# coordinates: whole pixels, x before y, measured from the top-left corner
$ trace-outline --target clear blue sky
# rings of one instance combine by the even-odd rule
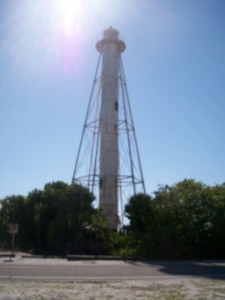
[[[156,190],[158,184],[173,184],[186,178],[193,178],[209,185],[220,184],[225,180],[225,0],[65,0],[0,0],[0,198],[14,194],[26,194],[36,188],[41,189],[46,183],[58,180],[71,182],[77,151],[98,57],[95,47],[96,42],[101,39],[103,30],[111,26],[118,30],[127,47],[122,55],[136,130],[147,192],[151,193]]]

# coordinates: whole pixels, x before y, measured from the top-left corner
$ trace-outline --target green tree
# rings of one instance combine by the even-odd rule
[[[92,205],[94,198],[92,194],[86,188],[79,185],[71,185],[61,182],[53,182],[45,185],[44,190],[35,190],[29,193],[27,197],[19,196],[12,196],[1,200],[0,212],[1,236],[1,244],[8,242],[9,247],[9,235],[7,232],[9,223],[19,223],[19,233],[17,236],[17,245],[21,250],[30,251],[37,253],[65,254],[70,252],[75,253],[85,253],[88,249],[88,244],[86,239],[87,231],[87,227],[91,224],[93,215],[96,211]]]
[[[85,251],[86,243],[84,234],[86,230],[86,226],[91,222],[91,217],[95,210],[92,205],[94,198],[92,194],[85,188],[80,185],[70,185],[60,182],[55,182],[46,185],[42,194],[42,200],[37,208],[36,216],[37,232],[42,249],[39,250],[55,253],[68,253],[70,252],[81,253]]]
[[[1,231],[2,235],[2,239],[1,243],[6,245],[8,248],[10,245],[10,235],[8,232],[8,225],[11,224],[19,224],[19,232],[16,236],[16,246],[20,249],[23,245],[23,233],[28,229],[24,226],[23,222],[26,217],[26,213],[24,209],[25,205],[25,198],[22,196],[12,196],[8,197],[4,198],[6,199],[1,200],[1,209],[0,214],[1,218],[1,222],[3,226]]]
[[[129,237],[130,245],[133,249],[134,253],[142,256],[146,256],[148,252],[149,248],[149,242],[148,237],[149,233],[152,233],[151,226],[152,228],[152,224],[155,224],[155,209],[154,204],[150,196],[143,194],[139,194],[130,198],[129,203],[125,207],[125,211],[126,217],[130,220],[130,224],[127,228],[127,233]]]
[[[133,247],[136,247],[138,254],[151,258],[183,259],[192,258],[224,258],[225,254],[225,248],[224,243],[225,235],[224,231],[225,223],[225,184],[210,187],[203,184],[192,179],[186,179],[172,186],[160,186],[158,190],[154,194],[153,198],[138,195],[132,198],[126,208],[127,215],[130,220],[130,224],[128,227],[128,232],[133,241]]]

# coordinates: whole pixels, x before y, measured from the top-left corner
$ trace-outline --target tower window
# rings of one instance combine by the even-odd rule
[[[100,178],[99,183],[100,188],[104,187],[103,186],[103,180],[104,179]]]

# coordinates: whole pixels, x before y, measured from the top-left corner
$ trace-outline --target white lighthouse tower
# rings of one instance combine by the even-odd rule
[[[118,39],[118,32],[111,28],[104,32],[104,38],[96,44],[96,48],[102,55],[102,96],[100,118],[100,136],[101,134],[100,143],[100,205],[108,219],[109,225],[110,227],[114,227],[118,222],[118,176],[119,160],[118,137],[118,82],[120,58],[120,53],[125,50],[125,45],[122,41]]]
[[[123,206],[122,199],[125,193],[126,186],[131,186],[133,190],[128,197],[139,192],[145,192],[144,183],[137,143],[126,85],[125,78],[120,55],[125,49],[125,43],[119,39],[118,31],[110,27],[110,28],[104,31],[102,40],[97,43],[96,47],[100,54],[100,58],[98,63],[84,125],[73,176],[72,183],[82,183],[88,186],[91,190],[99,199],[99,205],[107,219],[109,228],[116,229],[119,224],[119,214],[122,215]],[[101,71],[99,75],[99,66],[101,62]],[[119,211],[119,201],[121,205],[120,214]],[[141,187],[137,192],[137,186]],[[87,166],[86,172],[84,165]],[[96,186],[99,191],[96,192]]]

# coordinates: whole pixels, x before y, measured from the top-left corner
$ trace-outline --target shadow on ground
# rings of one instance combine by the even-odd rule
[[[145,264],[158,269],[161,272],[165,273],[169,275],[179,276],[190,276],[206,278],[210,279],[225,280],[225,261],[144,261]]]

